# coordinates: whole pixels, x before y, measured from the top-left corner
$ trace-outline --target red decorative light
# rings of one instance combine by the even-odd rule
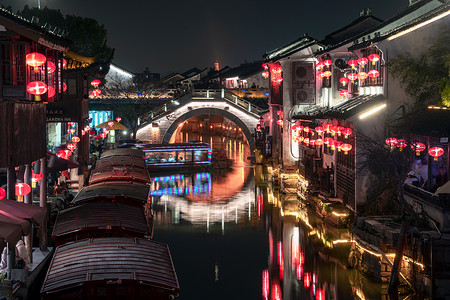
[[[340,93],[340,95],[344,97],[344,98],[348,96],[349,93],[348,90],[341,90]]]
[[[108,126],[112,127],[114,125],[114,121],[110,121],[106,124],[108,124]]]
[[[62,92],[65,92],[67,90],[67,86],[66,83],[63,82],[62,85]]]
[[[283,115],[283,111],[282,110],[278,110],[277,113],[278,116],[282,117]]]
[[[323,77],[328,78],[332,76],[332,72],[330,71],[326,71],[324,72],[323,73]]]
[[[325,300],[325,291],[322,289],[320,288],[316,290],[316,300]]]
[[[346,139],[347,139],[349,135],[351,135],[353,131],[352,130],[351,128],[346,128],[346,127],[341,131],[342,135],[343,133]]]
[[[15,195],[18,196],[23,196],[29,194],[31,192],[31,188],[30,185],[23,183],[16,183],[15,186]]]
[[[337,126],[335,125],[333,125],[329,127],[329,130],[331,134],[332,135],[334,136],[335,135],[337,131]]]
[[[352,145],[345,143],[341,145],[341,150],[345,152],[344,153],[346,156],[351,149],[352,149]]]
[[[6,196],[6,191],[2,188],[0,186],[0,200],[4,199]]]
[[[341,134],[344,129],[344,127],[342,126],[337,126],[337,132],[338,136],[341,136]]]
[[[47,86],[44,82],[40,81],[33,81],[27,84],[27,92],[33,95],[41,95],[47,92]]]
[[[80,138],[77,136],[73,136],[71,139],[71,140],[73,143],[77,143],[80,142]]]
[[[307,272],[308,273],[304,273],[304,287],[308,289],[309,287],[310,289],[311,281],[311,273]]]
[[[42,54],[37,52],[33,52],[26,55],[26,64],[34,68],[35,72],[36,72],[38,67],[43,65],[46,61],[47,60],[45,56],[45,55]]]
[[[43,175],[44,174],[40,173],[35,174],[33,170],[32,173],[32,182],[37,182],[43,179]]]
[[[316,146],[322,146],[324,143],[325,142],[321,139],[317,139],[315,143]]]
[[[326,146],[329,147],[332,145],[333,141],[334,140],[330,137],[328,137],[324,139],[324,144],[328,145]]]
[[[346,77],[341,77],[339,81],[340,81],[340,82],[344,87],[349,81],[350,80]]]
[[[325,66],[329,67],[330,66],[332,65],[332,61],[328,59],[329,60],[326,60],[323,62]]]
[[[76,144],[71,143],[66,146],[68,150],[69,149],[70,151],[74,151],[77,147]]]
[[[320,80],[324,77],[324,73],[322,71],[318,71],[316,74],[316,77]]]
[[[265,79],[269,77],[269,72],[267,71],[263,71],[265,72],[261,72],[263,73],[261,74],[264,79],[265,77]]]
[[[358,61],[355,59],[351,59],[348,61],[348,65],[349,65],[353,68],[351,69],[355,69],[356,68],[354,67],[358,65]]]
[[[76,129],[72,128],[71,128],[68,130],[70,134],[74,134],[76,131]]]
[[[48,94],[48,98],[50,98],[54,97],[56,93],[55,89],[51,86],[48,86],[48,92],[47,90]]]
[[[277,124],[280,126],[283,126],[283,120],[281,119],[279,120],[277,120]]]
[[[401,152],[403,148],[407,146],[406,140],[402,139],[398,139],[397,142],[396,146],[401,149],[400,150]]]
[[[90,84],[94,87],[96,87],[102,82],[98,79],[93,79],[95,80],[92,80]]]
[[[105,137],[106,139],[107,133],[103,133],[99,135],[101,136],[100,137],[104,139]]]
[[[324,129],[328,134],[330,131],[330,126],[331,128],[332,124],[326,124],[324,125]]]
[[[69,159],[70,155],[71,157],[72,152],[69,150],[60,150],[56,152],[56,156],[57,156],[64,159]]]
[[[123,119],[121,117],[117,117],[116,120],[118,122],[119,122]]]
[[[316,140],[315,139],[311,139],[310,138],[309,143],[311,146],[315,146],[316,142]]]
[[[277,74],[281,74],[282,70],[282,68],[280,67],[274,67],[272,70],[273,73]]]
[[[321,126],[317,126],[315,129],[316,132],[320,135],[322,135],[323,131],[324,133],[324,128]]]
[[[102,137],[99,135],[95,135],[93,138],[98,140],[99,139]]]
[[[63,57],[62,62],[62,68],[65,68],[67,64],[67,62]]]
[[[100,95],[101,94],[101,90],[99,89],[95,89],[90,93],[95,97],[96,97]]]
[[[49,61],[47,61],[47,73],[49,73],[49,74],[54,72],[56,70],[56,66],[53,62]]]
[[[103,133],[108,134],[109,133],[109,129],[108,131],[105,127],[103,130]]]
[[[359,73],[358,74],[358,78],[362,81],[364,81],[369,75],[365,72],[361,72]]]
[[[308,126],[304,126],[306,127],[303,127],[303,131],[307,133],[309,133],[310,129]]]
[[[380,59],[380,56],[377,54],[372,54],[368,56],[368,58],[372,63],[372,65],[375,65],[377,61],[381,60]]]
[[[335,150],[336,147],[339,153],[341,151],[341,147],[343,143],[341,141],[335,140],[333,141],[332,150]]]
[[[307,145],[309,145],[310,141],[310,139],[308,138],[304,138],[303,140],[303,144],[304,143]]]
[[[95,134],[95,130],[89,130],[89,135],[94,135]]]
[[[390,146],[391,150],[392,150],[397,143],[397,139],[393,137],[389,137],[391,138],[387,138],[386,141],[385,141],[388,146]]]
[[[428,154],[433,157],[434,157],[434,161],[436,161],[439,159],[437,158],[441,156],[445,153],[444,152],[443,148],[439,147],[434,147],[428,150]]]
[[[262,65],[263,69],[267,70],[269,68],[267,64],[263,63]]]
[[[348,79],[350,79],[353,84],[354,82],[354,80],[358,79],[358,75],[355,73],[350,73],[347,75]]]
[[[363,67],[368,63],[368,59],[365,57],[360,57],[357,61],[360,66]]]
[[[368,72],[368,76],[372,78],[376,78],[380,76],[380,72],[377,70],[371,70]]]
[[[320,70],[324,68],[325,65],[324,62],[321,61],[316,64],[316,69]]]
[[[420,152],[422,152],[426,148],[425,144],[418,142],[417,143],[413,143],[411,146],[412,150],[414,150],[415,151],[417,156],[420,156]]]

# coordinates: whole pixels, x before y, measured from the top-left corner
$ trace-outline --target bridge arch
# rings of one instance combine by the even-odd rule
[[[168,143],[180,124],[189,119],[198,116],[208,114],[215,114],[224,117],[233,122],[240,127],[249,144],[252,153],[255,149],[255,143],[254,139],[252,135],[252,128],[249,128],[248,125],[235,115],[226,110],[218,108],[199,108],[197,109],[188,111],[188,112],[183,114],[172,122],[168,129],[164,133],[162,141],[164,143]]]

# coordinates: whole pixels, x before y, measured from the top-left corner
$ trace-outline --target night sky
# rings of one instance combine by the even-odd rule
[[[45,6],[54,9],[60,9],[64,15],[69,14],[96,19],[100,24],[104,24],[108,31],[108,45],[116,49],[113,63],[132,72],[142,72],[146,66],[152,72],[159,73],[163,76],[171,72],[183,72],[193,67],[201,69],[213,66],[214,61],[218,61],[221,68],[225,66],[235,67],[244,62],[249,62],[261,59],[264,53],[283,46],[307,33],[311,36],[320,40],[326,35],[344,26],[358,18],[360,10],[371,7],[373,15],[386,20],[409,6],[409,0],[318,0],[304,1],[280,0],[276,1],[262,0],[256,1],[230,0],[226,1],[208,0],[173,1],[155,0],[41,0],[41,9]],[[0,4],[12,6],[15,13],[25,5],[37,6],[38,0],[0,0]]]

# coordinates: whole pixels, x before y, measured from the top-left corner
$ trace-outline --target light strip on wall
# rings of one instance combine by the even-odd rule
[[[359,116],[359,119],[363,119],[373,114],[386,107],[387,105],[388,104],[384,103],[369,110],[365,112]]]
[[[129,78],[133,77],[133,74],[129,73],[122,69],[112,64],[110,65],[110,69],[114,71],[119,73],[124,76],[131,77]]]
[[[410,28],[400,32],[388,38],[389,41],[406,34],[420,28],[429,24],[446,16],[450,14],[450,10],[446,12],[441,14],[433,18],[422,23],[416,25]]]

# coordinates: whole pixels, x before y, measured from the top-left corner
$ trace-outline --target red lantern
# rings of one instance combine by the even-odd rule
[[[60,150],[56,152],[56,156],[64,159],[68,159],[71,155],[73,153],[69,150]]]
[[[2,188],[0,186],[0,200],[4,199],[6,196],[6,191]]]
[[[311,146],[315,146],[316,140],[315,139],[311,139],[310,138],[309,143]]]
[[[325,142],[321,139],[317,139],[315,143],[316,146],[322,146],[324,143]]]
[[[56,92],[54,88],[50,86],[48,86],[48,98],[51,98],[55,96]]]
[[[306,143],[304,144],[309,145],[310,141],[309,138],[304,138],[303,143]]]
[[[267,78],[269,77],[269,72],[267,71],[265,71],[261,73],[262,77],[266,79]]]
[[[362,81],[364,81],[369,75],[365,72],[361,72],[359,73],[358,74],[358,78]]]
[[[316,77],[320,80],[324,77],[324,73],[322,71],[318,71],[316,74]]]
[[[363,67],[368,63],[368,59],[364,57],[360,57],[358,60],[358,64],[362,67]]]
[[[102,82],[98,79],[93,79],[95,80],[92,80],[90,84],[95,87],[96,87]]]
[[[74,151],[76,148],[77,147],[76,144],[71,143],[66,146],[68,150],[69,149],[70,151]]]
[[[27,92],[33,95],[37,95],[38,96],[43,94],[47,92],[47,86],[44,82],[40,81],[33,81],[27,84]]]
[[[46,58],[45,55],[42,54],[37,52],[33,52],[26,55],[26,64],[34,68],[35,72],[37,72],[37,68],[40,66],[41,66],[46,62]]]
[[[69,122],[67,123],[69,127],[71,127],[75,126],[75,122]]]
[[[41,173],[35,174],[33,170],[32,172],[32,182],[37,182],[43,179],[43,174]]]
[[[355,73],[350,73],[346,76],[352,81],[350,82],[354,83],[354,80],[358,79],[358,75]]]
[[[439,159],[437,158],[441,156],[445,153],[444,152],[443,148],[439,147],[434,147],[428,150],[428,154],[433,157],[434,157],[434,161],[436,161]]]
[[[67,64],[67,62],[63,57],[62,62],[62,68],[65,68]]]
[[[385,141],[388,146],[390,146],[391,150],[392,150],[397,143],[397,139],[393,137],[389,137],[391,138],[387,138],[386,141]]]
[[[100,133],[100,137],[104,139],[105,137],[106,139],[107,134],[106,133],[102,133],[101,135]]]
[[[47,61],[47,73],[49,73],[49,74],[54,72],[56,70],[56,66],[53,62],[49,61]]]
[[[89,130],[89,135],[94,135],[95,134],[95,130]]]
[[[342,130],[343,132],[344,128],[343,126],[338,126],[337,128],[337,132],[338,136],[341,136]]]
[[[330,60],[326,60],[322,63],[324,63],[324,65],[328,67],[332,65],[332,61]]]
[[[334,136],[335,135],[337,131],[337,126],[335,125],[333,125],[329,127],[329,130],[331,134],[332,135]]]
[[[73,136],[71,139],[73,143],[77,143],[80,142],[80,138],[77,136]]]
[[[341,147],[343,143],[341,141],[335,140],[334,139],[333,144],[334,148],[338,148],[337,149],[339,153],[341,151]],[[333,148],[332,150],[334,150]]]
[[[324,129],[328,134],[330,131],[330,126],[331,128],[332,124],[326,124],[324,125]]]
[[[76,131],[76,129],[72,128],[71,128],[68,130],[70,134],[74,134]]]
[[[372,65],[375,65],[376,62],[380,60],[380,56],[377,54],[372,54],[368,56],[368,58],[372,63]]]
[[[351,149],[352,149],[352,145],[345,143],[341,145],[341,150],[345,152],[344,153],[346,156]]]
[[[103,133],[108,134],[109,133],[109,129],[108,131],[105,127],[103,130]]]
[[[303,131],[307,133],[309,133],[310,129],[308,126],[304,126],[306,127],[303,127]]]
[[[349,79],[345,77],[341,77],[343,78],[339,78],[341,79],[339,80],[342,85],[345,86],[349,81]]]
[[[354,67],[358,65],[358,61],[355,59],[351,59],[348,61],[348,65],[351,66],[352,69],[354,69],[356,68]]]
[[[323,73],[323,77],[328,78],[332,76],[332,72],[330,71],[326,71],[324,72]]]
[[[343,133],[346,139],[347,139],[349,135],[353,134],[352,133],[352,129],[350,128],[345,128],[341,131],[342,135]]]
[[[325,65],[324,62],[321,61],[316,64],[316,69],[320,70],[324,68]]]
[[[118,122],[119,122],[123,119],[121,117],[117,117],[116,120]]]
[[[111,127],[114,125],[114,121],[110,121],[106,124]]]
[[[23,183],[16,183],[15,186],[15,195],[18,196],[23,196],[29,194],[31,192],[31,188],[30,185]]]
[[[334,140],[330,137],[328,137],[324,139],[324,144],[328,145],[326,146],[329,147],[332,145],[333,141]]]
[[[411,146],[412,150],[414,150],[415,151],[417,156],[420,156],[420,152],[421,152],[426,148],[425,144],[418,142],[417,143],[413,143]]]
[[[368,72],[368,76],[372,78],[375,78],[379,77],[380,73],[378,70],[371,70]]]
[[[317,126],[315,129],[316,132],[320,135],[322,135],[323,131],[324,133],[324,128],[321,126]]]
[[[397,142],[396,146],[401,149],[400,150],[401,152],[403,148],[407,146],[406,140],[402,139],[398,139]]]
[[[99,139],[102,137],[99,135],[95,135],[93,138],[98,140]]]
[[[274,67],[272,70],[272,72],[276,74],[280,74],[282,72],[282,68],[280,67]]]
[[[279,126],[283,126],[283,121],[284,120],[280,119],[278,121],[277,119],[277,123]]]
[[[340,93],[340,95],[344,97],[344,98],[348,96],[349,93],[348,90],[341,90]]]
[[[62,92],[65,92],[67,90],[67,86],[66,83],[63,82],[62,85]]]
[[[262,65],[263,69],[267,70],[269,68],[267,64],[263,63]]]
[[[95,97],[96,97],[100,95],[101,94],[101,90],[99,89],[95,89],[90,93]]]

